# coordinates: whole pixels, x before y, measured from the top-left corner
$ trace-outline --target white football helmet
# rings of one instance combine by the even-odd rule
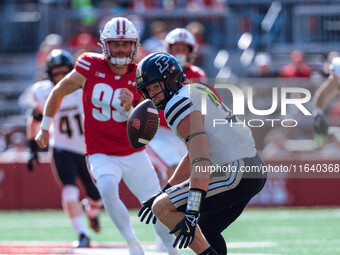
[[[104,29],[100,33],[100,41],[101,41],[100,45],[102,48],[104,56],[111,63],[118,66],[124,66],[132,62],[136,54],[139,43],[139,36],[138,32],[132,22],[126,18],[122,17],[113,18],[105,24]],[[108,43],[111,41],[129,41],[133,42],[131,53],[128,57],[122,58],[118,58],[111,55]]]
[[[167,52],[170,52],[170,46],[176,43],[182,43],[188,45],[190,49],[190,52],[187,58],[181,54],[177,54],[180,56],[175,56],[178,60],[181,66],[185,66],[187,64],[184,62],[192,63],[195,57],[196,57],[197,47],[196,41],[192,33],[186,29],[184,28],[176,28],[168,33],[164,41]]]

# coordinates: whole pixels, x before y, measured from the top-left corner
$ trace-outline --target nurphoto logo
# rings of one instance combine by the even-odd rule
[[[269,116],[280,110],[280,116],[287,116],[287,106],[291,105],[297,108],[303,115],[308,116],[312,115],[310,111],[303,105],[311,100],[311,92],[305,88],[295,87],[280,87],[282,88],[274,87],[272,88],[271,105],[268,109],[256,109],[254,105],[253,87],[247,87],[245,92],[235,85],[229,84],[215,84],[214,88],[206,86],[216,94],[217,98],[216,98],[227,112],[227,118],[223,119],[213,119],[213,126],[229,124],[230,125],[240,125],[252,127],[262,127],[265,123],[270,125],[273,127],[279,124],[283,127],[294,127],[298,125],[298,120],[290,118],[285,119],[273,118],[263,118],[265,116]],[[233,101],[232,106],[232,111],[222,103],[220,96],[223,94],[219,94],[214,90],[217,89],[224,90],[231,93]],[[202,93],[201,104],[201,111],[203,115],[209,114],[207,107],[207,99],[213,95],[207,93]],[[247,120],[239,120],[235,117],[245,115],[245,104],[251,114],[258,116],[261,116],[262,118],[255,118]],[[294,94],[299,94],[299,98],[289,98],[289,95]]]

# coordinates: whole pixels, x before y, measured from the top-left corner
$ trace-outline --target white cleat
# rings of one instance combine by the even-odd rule
[[[140,245],[141,244],[136,245],[127,247],[129,248],[129,255],[144,255],[144,252],[141,246]]]

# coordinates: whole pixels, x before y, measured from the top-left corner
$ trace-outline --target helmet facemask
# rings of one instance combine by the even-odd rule
[[[165,95],[169,93],[166,92],[166,87],[164,82],[163,84],[165,85],[163,86],[160,80],[158,80],[150,84],[158,83],[161,88],[162,88],[160,92],[151,97],[149,94],[149,93],[146,88],[145,88],[140,91],[139,91],[142,96],[145,99],[147,99],[154,100],[152,99],[162,93],[164,94],[164,99],[156,104],[156,107],[160,110],[164,110],[167,102],[168,102],[168,96]]]
[[[136,41],[130,41],[132,42],[131,52],[129,56],[127,57],[121,58],[115,57],[111,54],[109,46],[109,43],[113,41],[118,41],[118,40],[114,40],[106,39],[108,40],[102,39],[101,40],[102,43],[100,45],[102,48],[104,56],[109,62],[118,67],[122,67],[127,65],[131,63],[135,57],[137,52],[138,45]],[[131,40],[124,40],[125,41],[129,41]],[[122,40],[120,40],[120,41],[124,41]]]
[[[187,55],[182,53],[180,53],[174,54],[172,51],[173,56],[177,59],[182,68],[184,68],[189,65],[192,64],[193,64],[194,60],[197,56],[196,50],[191,46],[193,45],[188,44],[185,42],[177,42],[170,45],[169,46],[169,50],[167,51],[171,52],[171,47],[172,47],[176,44],[180,44],[188,48],[189,52]]]

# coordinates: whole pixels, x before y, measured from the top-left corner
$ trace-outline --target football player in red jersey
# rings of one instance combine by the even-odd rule
[[[131,226],[128,211],[126,207],[119,198],[119,184],[122,178],[131,191],[136,195],[141,203],[160,190],[160,185],[155,171],[144,149],[135,150],[130,144],[127,137],[126,128],[128,116],[136,105],[142,100],[135,88],[135,80],[136,64],[132,63],[139,44],[139,36],[135,27],[127,18],[117,17],[108,21],[101,32],[100,38],[103,54],[85,53],[79,57],[73,70],[54,87],[47,101],[40,130],[35,139],[40,147],[46,147],[49,135],[48,128],[64,96],[78,89],[83,88],[84,126],[86,149],[85,154],[90,171],[102,198],[105,209],[127,242],[130,254],[135,255],[145,254]],[[174,238],[162,224],[156,224],[155,230],[162,240],[169,254],[180,254],[172,245]]]
[[[197,56],[197,46],[195,38],[191,32],[184,28],[176,28],[168,33],[165,39],[165,44],[167,52],[176,57],[184,72],[187,78],[187,84],[190,83],[200,81],[201,78],[205,78],[206,76],[205,72],[200,68],[192,64]]]
[[[168,126],[164,117],[164,113],[161,109],[159,112],[160,126],[155,137],[153,139],[147,146],[147,151],[153,164],[161,177],[163,184],[165,184],[166,180],[172,175],[176,167],[187,151],[185,146],[171,131]],[[164,41],[167,52],[176,57],[182,68],[187,79],[186,84],[190,82],[197,82],[206,77],[205,72],[200,68],[192,64],[193,63],[197,54],[197,43],[192,33],[184,28],[176,28],[167,34]]]

